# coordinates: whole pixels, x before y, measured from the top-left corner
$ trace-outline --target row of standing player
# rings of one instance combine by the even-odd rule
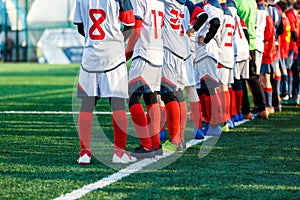
[[[90,145],[92,124],[92,113],[99,98],[108,97],[113,112],[114,142],[114,148],[113,163],[127,163],[136,161],[136,157],[141,158],[161,155],[163,151],[180,151],[185,148],[184,137],[184,132],[187,115],[187,108],[182,90],[186,89],[190,104],[191,114],[195,129],[194,134],[197,139],[203,138],[202,120],[209,124],[206,135],[221,135],[220,125],[230,119],[230,97],[228,84],[233,82],[233,76],[237,81],[240,77],[245,78],[249,75],[248,70],[249,46],[242,28],[235,5],[243,1],[224,1],[219,2],[211,0],[195,5],[190,1],[174,1],[170,0],[160,1],[144,1],[140,0],[126,1],[96,1],[88,2],[77,0],[74,21],[78,26],[78,30],[85,38],[85,45],[79,77],[78,86],[78,97],[82,98],[82,104],[78,120],[78,127],[81,150],[78,161],[79,164],[89,164],[91,159],[91,149]],[[133,123],[140,141],[140,146],[130,155],[125,150],[127,129],[128,123],[125,110],[125,100],[129,96],[129,107]],[[157,95],[158,90],[165,107],[170,140],[162,145],[159,137],[161,118]],[[133,24],[134,26],[133,32],[130,36],[126,52],[126,59],[132,56],[133,60],[129,72],[129,85],[127,81],[127,71],[124,54],[124,43]],[[192,60],[188,36],[195,34],[195,56]],[[142,94],[146,105],[147,113],[146,115],[140,102]],[[121,24],[123,28],[123,35],[120,29]],[[251,48],[251,34],[249,34],[250,42]],[[193,28],[188,28],[191,23]],[[237,84],[239,90],[241,84]]]

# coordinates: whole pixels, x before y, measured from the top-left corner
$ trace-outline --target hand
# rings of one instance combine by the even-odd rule
[[[204,38],[206,37],[202,36],[199,36],[198,39],[198,41],[197,41],[199,45],[206,44],[204,42]]]
[[[188,37],[191,37],[195,35],[195,30],[193,28],[189,28],[191,29],[188,29],[186,33],[187,33]]]

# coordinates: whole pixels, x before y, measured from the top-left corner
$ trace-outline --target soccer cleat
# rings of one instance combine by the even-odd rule
[[[233,129],[235,126],[233,121],[232,120],[228,120],[227,123],[229,129]]]
[[[166,141],[162,146],[163,152],[175,152],[177,149],[178,145],[173,144],[173,143],[168,140],[166,140]]]
[[[164,129],[165,130],[161,130],[159,134],[160,134],[160,141],[164,141],[167,140],[166,135],[166,130]]]
[[[243,119],[244,119],[252,120],[252,113],[251,112],[247,113],[249,114],[243,115]]]
[[[239,120],[240,121],[242,121],[244,118],[243,114],[241,113],[238,114]]]
[[[164,154],[163,153],[162,145],[159,145],[161,146],[157,149],[154,148],[154,152],[155,154],[156,155],[160,156]]]
[[[204,139],[204,135],[201,129],[199,128],[194,128],[193,132],[191,133],[194,137],[196,139]]]
[[[221,128],[222,133],[223,132],[229,132],[229,127],[227,123]]]
[[[91,160],[91,154],[90,152],[86,150],[82,150],[79,155],[78,161],[77,159],[78,164],[83,165],[89,165]]]
[[[114,164],[125,164],[135,162],[137,161],[137,158],[134,157],[129,155],[127,152],[123,152],[125,153],[121,156],[123,157],[120,157],[116,154],[113,155],[112,162]]]
[[[240,121],[239,114],[237,114],[233,116],[232,119],[233,122],[237,122]]]
[[[181,152],[185,151],[186,149],[186,145],[185,141],[181,141],[176,149],[176,151]]]
[[[292,98],[288,100],[288,104],[291,105],[299,105],[299,99],[297,98]]]
[[[284,101],[288,101],[289,99],[289,95],[285,95],[280,98]]]
[[[138,146],[140,147],[135,148],[134,152],[130,153],[132,154],[130,155],[139,159],[148,158],[154,158],[155,156],[155,152],[151,149],[152,150],[148,150],[144,147],[142,146]]]
[[[259,118],[265,119],[269,119],[268,118],[269,113],[266,111],[261,111],[259,115]]]
[[[220,126],[215,126],[217,127],[209,127],[207,131],[206,136],[220,136],[222,131],[221,130]]]
[[[274,107],[266,107],[267,113],[272,114],[276,113],[275,112]]]

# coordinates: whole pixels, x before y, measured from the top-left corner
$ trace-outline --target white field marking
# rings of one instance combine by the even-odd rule
[[[46,114],[53,115],[68,115],[79,114],[79,112],[60,111],[0,111],[0,114],[22,114],[26,115],[29,114],[46,115]],[[106,112],[97,111],[93,112],[95,114],[106,115],[110,115],[113,113],[111,112]],[[129,115],[130,113],[128,112],[125,114]]]
[[[44,115],[68,115],[79,114],[79,112],[62,111],[0,111],[0,114],[22,114],[27,115],[31,114]],[[112,112],[95,111],[94,114],[107,115],[112,115]],[[126,112],[126,115],[130,115],[130,112]],[[188,115],[190,114],[189,112]]]
[[[98,181],[82,187],[71,192],[54,199],[55,200],[70,200],[77,199],[82,197],[88,193],[105,187],[122,179],[123,178],[128,176],[140,170],[145,167],[171,155],[175,153],[176,152],[166,152],[161,156],[157,156],[153,159],[148,158],[144,159],[132,164],[125,168]],[[193,139],[186,143],[187,148],[189,148],[204,141],[209,139],[212,136],[209,136],[204,139],[200,140]]]
[[[60,197],[53,199],[56,200],[66,200],[77,199],[82,197],[88,193],[105,187],[118,181],[125,177],[129,176],[134,173],[149,165],[154,163],[175,153],[176,152],[166,152],[161,156],[157,156],[153,159],[144,159],[130,165],[125,168],[98,181],[82,187],[71,192],[60,196]],[[47,114],[64,115],[68,115],[77,114],[80,112],[57,111],[0,111],[0,114],[35,114],[40,115]],[[193,139],[186,143],[186,147],[189,148],[193,146],[203,142],[211,138],[211,136],[206,136],[204,140],[199,140]],[[235,126],[238,126],[247,122],[251,120],[242,120],[244,121],[235,122]],[[113,112],[94,112],[94,114],[98,114],[109,115]],[[127,116],[131,113],[127,112]]]
[[[88,193],[105,187],[116,182],[121,180],[123,178],[129,176],[134,173],[149,165],[154,163],[175,153],[176,152],[166,152],[161,156],[157,156],[153,159],[144,159],[132,164],[125,168],[120,170],[119,171],[108,176],[96,182],[84,186],[69,193],[61,195],[60,197],[53,199],[56,200],[69,200],[78,199],[84,196]],[[186,143],[186,145],[187,149],[193,146],[203,142],[211,138],[213,136],[206,136],[204,139],[200,140],[193,139]],[[244,120],[235,123],[237,127],[238,126],[245,123],[251,121],[249,120]]]

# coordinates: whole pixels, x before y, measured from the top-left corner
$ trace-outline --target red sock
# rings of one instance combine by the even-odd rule
[[[218,95],[214,94],[210,96],[211,100],[210,111],[211,109],[211,121],[210,121],[212,125],[218,125],[223,122],[223,116],[220,99],[219,99]]]
[[[135,104],[130,107],[131,118],[136,131],[137,135],[139,138],[141,145],[148,150],[151,150],[152,148],[152,144],[149,133],[147,119],[146,115],[142,106],[142,104]]]
[[[226,122],[226,107],[227,101],[225,91],[221,91],[219,88],[217,91],[217,95],[219,99],[221,104],[220,103],[221,107],[220,108],[222,109],[220,110],[222,115],[223,122]]]
[[[200,96],[199,94],[200,105],[202,113],[200,113],[201,115],[201,119],[206,122],[208,122],[208,118],[207,120],[208,116],[206,102],[206,96],[205,94],[201,94]]]
[[[128,125],[128,121],[125,110],[116,110],[118,111],[113,111],[112,118],[112,123],[114,130],[114,153],[115,153],[120,157],[124,154],[124,150],[126,145],[126,141]]]
[[[160,117],[161,115],[160,122],[160,130],[165,130],[165,124],[167,119],[166,110],[165,106],[161,106],[159,107],[160,109]]]
[[[230,119],[232,119],[234,115],[235,116],[237,113],[236,107],[237,108],[236,104],[236,100],[235,91],[231,88],[229,88],[230,100],[231,100],[230,103]]]
[[[187,115],[187,106],[185,101],[181,102],[179,102],[180,112],[180,137],[181,141],[184,141],[184,133],[186,125]]]
[[[229,91],[226,91],[224,92],[225,96],[225,122],[226,122],[231,119],[230,114],[230,108],[231,100]]]
[[[200,101],[196,102],[189,102],[190,106],[191,113],[190,115],[192,120],[194,124],[194,128],[198,128],[202,129],[201,110],[201,106]]]
[[[152,144],[155,149],[158,149],[160,146],[160,134],[159,136],[160,128],[160,120],[161,122],[160,115],[160,108],[157,102],[148,106],[146,106],[147,110],[148,122],[149,133],[151,138]]]
[[[236,109],[237,113],[240,113],[241,111],[242,102],[243,90],[234,90],[236,98]]]
[[[205,119],[206,121],[204,122],[211,123],[212,110],[211,105],[212,105],[211,100],[211,96],[209,96],[205,95],[205,107],[202,107],[202,111],[204,111],[205,108],[206,112],[206,116]]]
[[[167,121],[168,129],[172,143],[176,144],[177,146],[180,142],[180,110],[179,105],[177,101],[173,101],[171,102],[170,102],[165,105],[167,116]]]
[[[90,152],[91,152],[90,143],[91,143],[92,121],[92,112],[80,112],[78,119],[78,127],[80,143],[81,150],[86,150]]]

